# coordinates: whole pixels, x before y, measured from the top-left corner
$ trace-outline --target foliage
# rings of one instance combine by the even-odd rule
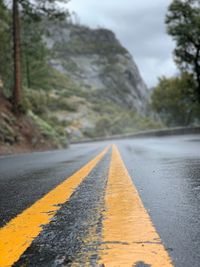
[[[48,88],[48,83],[50,72],[50,68],[48,65],[48,55],[49,51],[43,41],[43,37],[44,31],[42,21],[34,20],[26,15],[24,15],[21,20],[21,37],[22,57],[23,83],[26,87],[34,89],[40,88],[44,89]]]
[[[108,101],[107,102],[102,100],[96,100],[92,109],[97,112],[96,117],[95,129],[85,129],[84,135],[90,138],[108,136],[122,134],[127,134],[145,130],[154,129],[158,129],[163,127],[163,123],[157,122],[152,118],[147,116],[142,116],[138,115],[134,110],[124,109],[119,106],[118,105]]]
[[[31,111],[30,112],[29,110],[28,115],[35,123],[39,128],[44,137],[49,138],[47,139],[51,140],[55,142],[55,144],[67,145],[67,135],[63,128],[59,127],[60,126],[55,127],[55,125],[51,125],[45,120],[44,120],[40,117],[35,114]]]
[[[7,11],[10,14],[9,18],[12,23],[12,27],[10,32],[12,33],[12,38],[8,38],[11,44],[10,49],[10,53],[5,53],[12,56],[12,60],[11,61],[13,66],[12,70],[13,72],[11,78],[13,82],[12,94],[12,98],[13,110],[17,113],[19,113],[19,108],[21,104],[22,96],[22,84],[23,82],[22,67],[21,67],[24,55],[25,55],[26,69],[27,85],[30,86],[31,77],[30,73],[31,61],[29,58],[28,48],[33,45],[34,41],[38,39],[26,38],[29,39],[28,45],[26,41],[24,43],[24,49],[25,53],[22,53],[21,40],[22,30],[21,32],[20,22],[25,21],[27,22],[24,28],[24,32],[27,28],[27,32],[22,40],[27,39],[24,37],[30,37],[28,33],[34,33],[38,31],[30,31],[30,22],[36,22],[42,19],[45,14],[49,19],[64,19],[66,16],[66,10],[58,4],[61,2],[67,2],[67,0],[46,0],[42,1],[36,0],[37,1],[19,0],[12,0],[12,9],[5,8],[7,1],[3,0],[0,4],[0,11],[1,15],[5,16]],[[38,68],[38,64],[34,65],[34,69]],[[33,36],[37,37],[40,35],[34,34]],[[40,53],[40,57],[44,55]],[[3,36],[6,38],[6,35]]]
[[[64,8],[65,7],[58,4],[62,3],[66,3],[69,1],[67,0],[37,0],[33,1],[25,0],[17,0],[18,4],[20,5],[21,11],[23,14],[36,21],[36,20],[40,20],[42,16],[48,16],[49,19],[54,19],[52,20],[59,19],[65,19],[68,14],[68,11]]]
[[[43,120],[31,111],[29,111],[28,115],[34,120],[36,124],[40,129],[42,133],[45,137],[50,138],[56,136],[56,134],[54,130],[47,122]]]
[[[160,123],[156,122],[152,119],[149,117],[145,117],[139,116],[134,112],[126,112],[120,111],[122,112],[117,115],[113,116],[105,115],[99,117],[96,123],[96,125],[93,131],[90,130],[89,134],[89,136],[87,132],[88,137],[100,137],[116,135],[121,134],[128,134],[140,131],[143,131],[151,129],[158,129],[163,127],[164,126]]]
[[[168,12],[166,17],[166,21],[168,32],[173,38],[176,42],[176,47],[174,53],[176,62],[180,68],[182,70],[190,72],[194,76],[197,86],[194,88],[200,102],[200,0],[174,0],[169,7]]]
[[[43,90],[33,90],[29,88],[27,89],[24,88],[24,93],[21,105],[21,110],[23,113],[27,113],[30,109],[34,114],[36,114],[40,116],[46,113],[47,113],[47,109],[49,101],[49,97],[47,93]]]
[[[55,100],[56,99],[50,99],[49,106],[51,110],[61,110],[71,112],[76,112],[78,108],[78,105],[65,98],[59,97]]]
[[[168,126],[186,126],[191,124],[198,120],[198,104],[194,102],[192,95],[193,89],[195,85],[191,75],[184,73],[179,77],[171,78],[167,78],[163,77],[159,79],[159,83],[152,93],[152,106],[153,110],[157,112],[164,123]]]
[[[10,88],[12,88],[13,84],[13,80],[12,73],[13,69],[12,62],[11,54],[12,56],[11,50],[12,52],[11,33],[11,20],[10,11],[8,10],[4,4],[4,2],[0,1],[0,39],[1,37],[0,46],[0,78],[1,82],[3,85],[3,89],[6,96],[10,96],[11,95]]]
[[[14,144],[17,140],[18,138],[17,134],[9,124],[7,121],[2,120],[2,118],[0,118],[1,119],[0,122],[0,142],[6,142],[4,143]]]

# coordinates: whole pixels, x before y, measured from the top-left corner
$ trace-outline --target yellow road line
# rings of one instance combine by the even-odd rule
[[[147,264],[144,266],[166,267],[173,266],[171,260],[160,239],[147,212],[144,207],[137,191],[122,160],[119,152],[115,145],[113,147],[112,156],[105,199],[106,210],[104,215],[102,245],[100,251],[100,265],[107,267],[119,267],[125,266],[129,267],[136,266],[140,263]]]
[[[66,202],[71,196],[74,191],[97,164],[103,157],[107,152],[109,148],[105,148],[101,153],[82,168],[39,200],[36,202],[29,208],[24,211],[19,215],[13,219],[6,225],[0,229],[0,267],[10,266],[17,261],[26,249],[30,246],[32,242],[39,234],[42,230],[42,225],[49,223],[50,219],[55,215],[56,211],[61,208],[58,205]]]

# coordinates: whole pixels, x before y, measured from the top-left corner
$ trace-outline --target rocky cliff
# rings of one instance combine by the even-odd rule
[[[62,23],[48,25],[48,36],[46,36],[45,40],[49,48],[53,49],[54,53],[53,57],[50,61],[50,64],[59,71],[71,77],[75,83],[82,87],[93,96],[108,100],[126,108],[137,110],[140,114],[144,114],[146,107],[148,95],[147,88],[131,55],[120,43],[113,32],[105,29],[97,29],[93,30],[83,26],[71,25],[62,22]]]
[[[64,22],[51,23],[46,21],[45,23],[46,32],[44,39],[46,45],[51,52],[49,59],[49,63],[57,77],[50,78],[57,81],[50,94],[51,102],[50,109],[59,121],[63,122],[72,139],[78,139],[88,137],[106,136],[114,134],[131,132],[148,128],[154,128],[155,124],[151,119],[147,118],[148,108],[148,90],[131,55],[120,43],[117,39],[114,33],[106,29],[91,29],[87,27],[78,25],[74,25]]]

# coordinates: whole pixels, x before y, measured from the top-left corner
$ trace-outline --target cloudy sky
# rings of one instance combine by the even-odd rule
[[[167,8],[171,1],[172,0],[155,0],[151,1],[147,0],[100,0],[102,1],[94,0],[71,0],[68,4],[70,11],[75,11],[80,18],[80,22],[93,28],[98,27],[104,27],[114,31],[121,42],[131,53],[140,70],[143,78],[149,87],[154,86],[157,82],[157,78],[162,75],[169,76],[176,74],[177,70],[172,58],[172,52],[175,44],[172,42],[171,37],[166,34],[166,29],[164,21]]]

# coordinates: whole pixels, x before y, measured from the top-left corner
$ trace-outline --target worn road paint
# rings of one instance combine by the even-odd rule
[[[100,249],[100,266],[111,267],[126,266],[128,267],[144,265],[141,266],[167,267],[172,266],[171,260],[160,239],[147,212],[144,207],[137,191],[121,158],[120,154],[116,146],[113,146],[112,157],[110,167],[107,187],[105,201],[106,208],[104,216],[102,234],[102,245]]]
[[[10,266],[17,261],[26,249],[30,246],[32,242],[39,234],[42,230],[42,225],[49,223],[50,219],[54,216],[56,212],[61,207],[58,205],[65,203],[71,196],[74,191],[97,164],[103,157],[107,152],[109,148],[105,148],[101,153],[82,168],[58,186],[43,197],[30,207],[13,219],[6,225],[0,229],[0,267]]]

